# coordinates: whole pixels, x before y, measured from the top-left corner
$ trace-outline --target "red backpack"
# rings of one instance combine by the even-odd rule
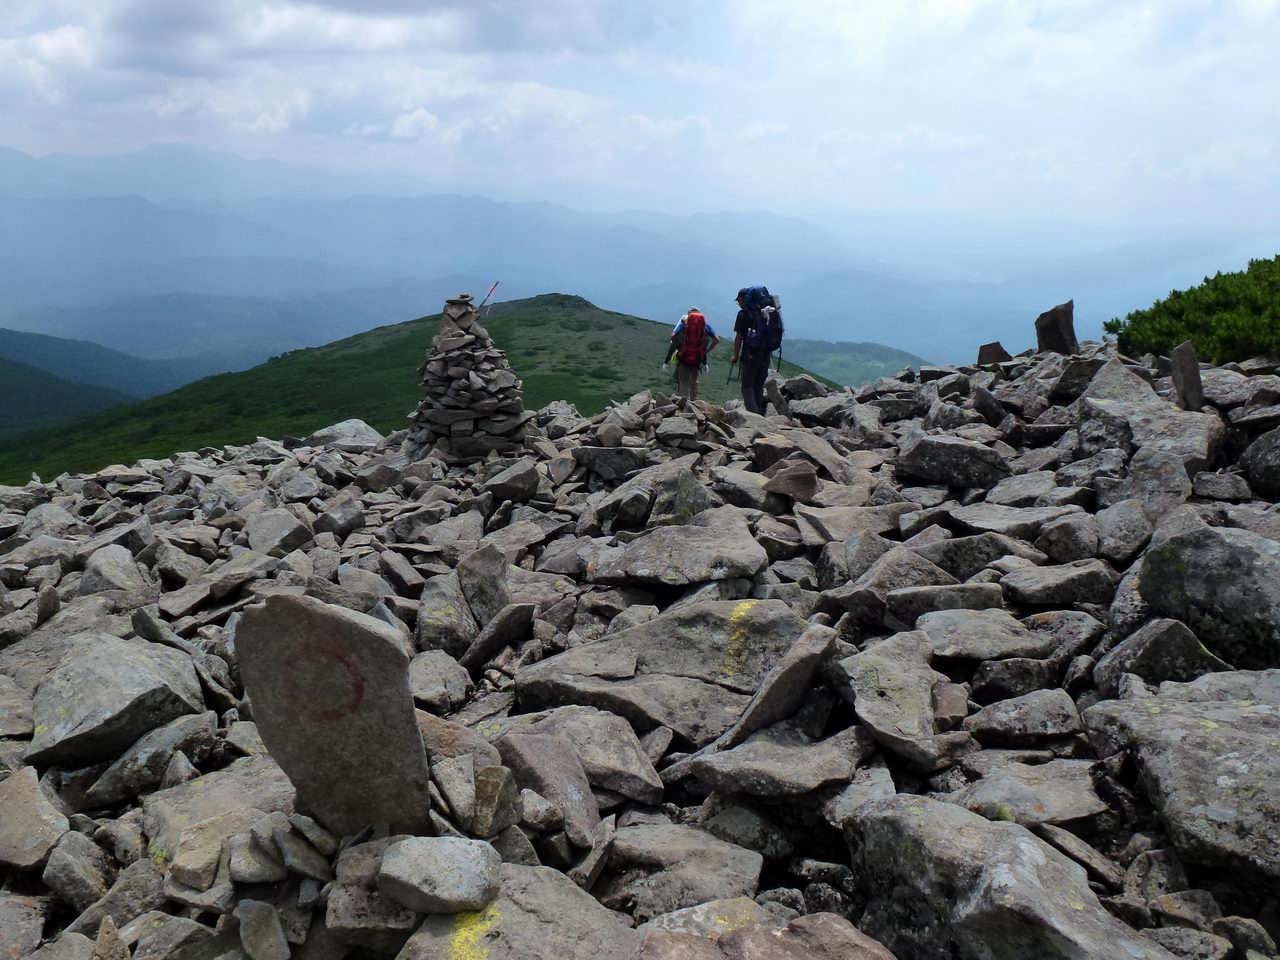
[[[691,312],[685,317],[683,336],[679,351],[679,361],[688,366],[700,366],[706,359],[706,320],[704,314],[697,312]]]

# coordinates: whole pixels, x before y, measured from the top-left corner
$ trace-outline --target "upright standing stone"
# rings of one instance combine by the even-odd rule
[[[999,340],[980,345],[977,358],[977,365],[981,366],[1010,361],[1012,357]]]
[[[1037,337],[1037,352],[1054,352],[1066,355],[1072,355],[1079,352],[1079,345],[1074,329],[1074,304],[1072,299],[1063,304],[1058,305],[1043,313],[1036,319],[1035,326]]]
[[[298,805],[335,833],[348,836],[371,824],[388,825],[393,833],[430,833],[427,757],[416,722],[408,678],[406,642],[395,630],[374,618],[307,597],[273,596],[245,613],[235,635],[243,679],[262,740],[297,789]]]
[[[0,811],[4,812],[0,820],[0,865],[29,870],[42,865],[61,838],[69,829],[68,820],[41,788],[36,769],[24,766],[4,780],[0,780]]]
[[[1273,429],[1254,440],[1245,451],[1240,460],[1240,464],[1248,477],[1248,481],[1255,493],[1268,499],[1280,501],[1280,429]]]
[[[1178,404],[1184,410],[1199,411],[1204,403],[1203,387],[1197,355],[1192,341],[1186,341],[1174,349],[1171,354],[1173,383]]]

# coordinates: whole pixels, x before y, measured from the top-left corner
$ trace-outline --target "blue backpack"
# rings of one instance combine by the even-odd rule
[[[740,292],[749,318],[749,324],[745,337],[745,345],[749,350],[770,353],[780,349],[784,331],[783,319],[775,299],[764,285],[743,288]]]

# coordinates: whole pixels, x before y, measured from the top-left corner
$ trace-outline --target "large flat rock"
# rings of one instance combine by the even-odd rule
[[[582,674],[549,672],[520,686],[522,673],[516,676],[521,705],[534,708],[573,704],[592,706],[624,718],[642,733],[661,727],[667,727],[689,744],[699,748],[715,740],[733,727],[750,701],[749,697],[718,685],[687,677],[654,674],[617,678],[605,678]]]
[[[204,705],[197,674],[189,657],[180,651],[139,640],[124,640],[106,635],[69,647],[59,666],[37,687],[34,700],[35,735],[27,753],[28,762],[41,766],[57,763],[67,766],[82,766],[115,757],[143,735],[183,714],[203,711]]]
[[[877,506],[856,506],[805,507],[798,505],[793,509],[803,541],[807,547],[819,547],[828,542],[844,541],[858,533],[867,532],[884,535],[898,532],[900,517],[919,508],[914,503],[891,503]]]
[[[771,960],[895,960],[894,956],[881,944],[864,934],[844,917],[831,912],[818,912],[794,919],[779,930],[774,923],[765,923],[728,932],[717,942],[726,960],[751,960],[767,957]]]
[[[1082,512],[1078,506],[1028,507],[1016,507],[981,502],[954,509],[951,513],[952,519],[975,534],[993,533],[1024,541],[1035,541],[1044,525],[1073,513]]]
[[[769,798],[798,797],[827,786],[846,783],[852,778],[859,764],[875,752],[875,741],[865,729],[855,726],[816,742],[800,732],[781,724],[753,736],[744,743],[726,750],[695,759],[690,765],[690,772],[718,793],[751,795]]]
[[[572,704],[594,706],[620,715],[642,730],[665,724],[699,746],[714,739],[730,728],[775,661],[781,658],[805,628],[805,622],[782,601],[709,601],[678,608],[644,624],[574,648],[517,672],[516,693],[523,708],[535,709]]]
[[[1280,542],[1241,529],[1204,527],[1175,535],[1146,551],[1138,584],[1142,596],[1156,613],[1185,622],[1212,653],[1239,668],[1257,669],[1280,666]]]
[[[631,725],[622,718],[611,713],[586,706],[566,706],[543,713],[514,718],[513,728],[523,733],[546,734],[562,737],[572,743],[591,786],[616,792],[642,803],[659,803],[663,797],[663,784],[650,759],[645,753]]]
[[[1214,412],[1203,413],[1196,410],[1185,410],[1160,398],[1149,384],[1117,357],[1112,357],[1097,372],[1081,398],[1081,413],[1084,420],[1098,415],[1124,421],[1137,448],[1173,454],[1181,459],[1188,473],[1193,474],[1213,460],[1224,438],[1225,430],[1221,418]]]
[[[1164,683],[1158,697],[1136,700],[1105,701],[1085,710],[1083,718],[1090,736],[1102,756],[1125,748],[1136,758],[1142,783],[1181,856],[1189,862],[1236,869],[1273,878],[1280,877],[1280,801],[1273,787],[1280,774],[1280,691],[1268,672],[1214,673],[1191,683]]]
[[[840,692],[852,702],[859,720],[885,749],[901,757],[918,770],[931,770],[948,765],[958,754],[975,747],[967,733],[937,733],[932,693],[934,685],[946,679],[931,668],[932,643],[924,632],[912,631],[898,634],[838,663],[835,669],[841,683]]]
[[[460,657],[477,637],[479,628],[468,604],[456,572],[427,579],[419,598],[415,629],[417,646],[421,650],[442,650],[455,658]]]
[[[1041,659],[1050,655],[1057,645],[1054,637],[1042,632],[1033,632],[1010,614],[1001,609],[973,610],[958,609],[929,612],[918,618],[915,628],[928,637],[934,656],[979,661],[1019,657]]]
[[[184,831],[194,826],[250,808],[269,813],[278,811],[292,813],[295,805],[295,789],[277,763],[270,756],[243,757],[224,768],[179,785],[150,794],[143,799],[143,829],[149,840],[148,855],[159,864],[170,860],[176,852]]]
[[[926,434],[921,431],[912,433],[902,444],[897,466],[901,473],[928,481],[957,487],[990,488],[1011,475],[1010,465],[999,452],[982,444],[952,436]]]
[[[1046,844],[1020,824],[991,822],[958,806],[918,796],[902,795],[865,804],[846,823],[845,832],[851,847],[853,867],[871,896],[859,927],[901,957],[946,957],[958,960],[1025,960],[1029,958],[1068,957],[1078,960],[1173,960],[1171,955],[1110,915],[1090,888],[1085,869]]]
[[[678,586],[736,578],[752,578],[768,564],[768,556],[752,535],[746,523],[740,522],[713,526],[663,526],[645,533],[626,545],[605,550],[587,568],[587,580],[601,583],[650,583]]]
[[[760,854],[726,842],[695,828],[671,824],[647,824],[624,827],[617,831],[607,869],[594,891],[602,903],[619,907],[629,906],[637,920],[643,921],[668,912],[712,900],[755,895],[763,860]]]
[[[60,665],[64,656],[71,647],[83,643],[92,642],[102,636],[109,636],[115,634],[89,630],[66,633],[52,628],[52,621],[0,651],[0,674],[10,678],[20,690],[32,696],[40,683]],[[104,608],[109,604],[102,598],[81,598],[80,602],[94,604]]]
[[[1010,762],[993,769],[977,781],[945,798],[991,820],[1013,821],[1029,827],[1041,824],[1087,823],[1108,810],[1095,791],[1091,770],[1093,761],[1061,759],[1035,765]]]
[[[52,905],[50,898],[23,895],[0,890],[0,956],[17,959],[31,956],[41,942],[45,924]]]
[[[606,908],[563,874],[549,868],[504,864],[501,869],[498,899],[482,910],[451,914],[430,914],[397,955],[397,960],[576,960],[633,960],[639,942],[626,917]]]

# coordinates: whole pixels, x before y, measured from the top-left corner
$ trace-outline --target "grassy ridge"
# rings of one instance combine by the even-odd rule
[[[912,353],[872,342],[834,342],[787,338],[783,347],[783,354],[802,367],[838,383],[857,386],[884,376],[893,376],[908,366],[917,368],[929,365],[929,361]]]
[[[67,381],[99,387],[122,394],[129,400],[153,396],[167,392],[215,370],[182,360],[164,361],[143,359],[88,341],[0,328],[0,358],[38,369]],[[7,319],[0,315],[0,325]]]
[[[35,472],[47,480],[64,471],[88,471],[110,463],[165,457],[177,451],[250,442],[259,437],[304,436],[319,427],[355,416],[386,432],[404,427],[420,396],[415,373],[439,324],[437,315],[376,329],[320,347],[293,351],[246,371],[206,378],[164,395],[94,416],[66,427],[29,433],[0,443],[0,483],[23,483]],[[570,400],[584,413],[595,413],[613,399],[624,399],[644,389],[669,390],[671,377],[659,369],[671,328],[666,325],[603,310],[578,297],[552,294],[497,305],[485,323],[523,381],[526,408],[536,409],[556,399]],[[729,350],[727,342],[714,353],[710,372],[704,378],[704,397],[714,401],[737,396],[737,383],[725,387]],[[784,362],[783,373],[803,372]]]
[[[0,438],[30,430],[34,426],[44,426],[75,419],[93,413],[133,402],[134,398],[116,391],[66,380],[32,366],[0,358]]]

